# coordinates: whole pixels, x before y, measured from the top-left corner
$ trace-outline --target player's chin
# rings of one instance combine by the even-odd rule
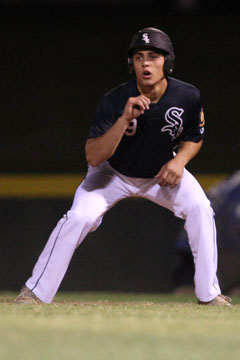
[[[154,84],[155,83],[153,78],[152,77],[150,78],[139,77],[137,78],[138,82],[138,83],[141,87],[141,85],[144,86],[153,86]]]
[[[147,86],[153,86],[155,83],[153,79],[151,78],[147,79],[143,78],[141,80],[142,85]]]

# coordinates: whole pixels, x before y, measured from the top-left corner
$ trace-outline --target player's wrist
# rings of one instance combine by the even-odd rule
[[[188,164],[189,160],[188,156],[184,156],[186,155],[182,153],[178,153],[175,157],[175,158],[182,167],[184,167]]]
[[[118,118],[118,119],[122,124],[126,126],[126,129],[129,125],[129,124],[132,120],[133,119],[126,116],[127,115],[123,115]]]

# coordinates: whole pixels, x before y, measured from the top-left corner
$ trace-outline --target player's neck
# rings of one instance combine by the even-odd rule
[[[137,84],[138,89],[141,94],[149,98],[151,98],[150,99],[152,103],[156,103],[160,100],[162,96],[165,92],[167,87],[167,79],[165,78],[158,83],[153,85],[149,85]]]

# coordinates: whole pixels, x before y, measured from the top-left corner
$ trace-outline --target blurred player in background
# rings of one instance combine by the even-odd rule
[[[199,151],[202,145],[204,130],[204,117],[199,90],[193,86],[171,77],[174,66],[175,56],[172,42],[166,33],[154,28],[146,28],[137,32],[133,37],[128,50],[128,64],[130,71],[135,74],[134,79],[122,84],[104,95],[98,104],[94,121],[90,129],[85,149],[89,167],[86,177],[76,191],[72,206],[55,227],[33,270],[32,276],[28,279],[19,296],[15,299],[15,303],[51,303],[66,272],[74,252],[89,232],[96,230],[100,224],[105,213],[120,200],[130,197],[142,197],[172,211],[175,216],[184,219],[189,242],[194,259],[195,269],[194,279],[196,296],[199,304],[230,305],[230,299],[222,295],[216,274],[217,268],[217,251],[214,215],[210,203],[198,182],[185,168],[188,163]]]

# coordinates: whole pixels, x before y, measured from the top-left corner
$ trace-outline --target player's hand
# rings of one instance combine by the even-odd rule
[[[175,157],[169,161],[164,165],[162,167],[158,173],[155,177],[157,180],[159,185],[164,187],[168,187],[168,186],[172,189],[176,187],[180,181],[181,178],[184,170],[184,164],[179,159]]]
[[[137,97],[130,97],[127,102],[124,109],[122,116],[122,118],[124,118],[129,124],[133,119],[137,118],[144,113],[145,110],[149,110],[150,100],[150,99],[143,95],[141,95]]]

